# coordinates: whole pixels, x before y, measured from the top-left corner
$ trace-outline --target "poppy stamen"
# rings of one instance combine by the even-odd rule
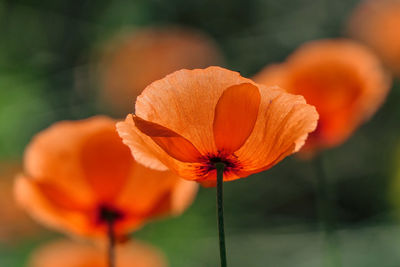
[[[223,164],[224,166],[224,173],[226,174],[230,172],[235,172],[241,169],[242,169],[242,167],[236,156],[237,155],[231,154],[233,155],[228,155],[225,153],[219,152],[214,154],[209,154],[203,157],[200,162],[203,164],[198,167],[198,168],[197,172],[198,176],[206,176],[209,172],[217,170],[216,165],[219,164]]]

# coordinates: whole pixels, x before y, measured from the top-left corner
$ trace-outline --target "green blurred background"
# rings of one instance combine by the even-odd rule
[[[358,0],[242,0],[188,0],[83,1],[34,1],[2,0],[0,4],[0,154],[2,179],[10,179],[5,169],[21,160],[24,148],[34,134],[59,120],[81,119],[97,114],[115,114],[110,108],[102,105],[96,100],[96,85],[90,74],[97,49],[120,32],[147,26],[181,25],[201,30],[215,40],[223,54],[226,68],[238,71],[245,77],[250,77],[267,64],[281,61],[299,45],[309,40],[344,36],[346,21]],[[396,80],[385,104],[372,119],[364,125],[342,146],[322,153],[323,161],[334,198],[337,235],[343,267],[400,267],[400,228],[397,221],[400,213],[393,204],[393,185],[400,159],[400,153],[396,153],[400,138],[400,83]],[[225,213],[228,256],[231,266],[290,266],[303,267],[323,266],[326,245],[320,229],[316,205],[316,178],[314,162],[289,157],[269,171],[225,184]],[[165,252],[172,267],[218,266],[217,231],[215,217],[215,190],[202,188],[193,206],[181,217],[151,223],[132,235],[158,247]],[[12,222],[6,220],[0,211],[0,231],[15,231],[19,236],[0,235],[0,267],[23,267],[31,252],[40,245],[61,235],[37,226],[22,226],[31,230],[9,229]]]

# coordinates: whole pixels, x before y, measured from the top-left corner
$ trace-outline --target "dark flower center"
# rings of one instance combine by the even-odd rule
[[[123,219],[124,215],[123,212],[120,211],[107,205],[102,204],[102,205],[99,206],[97,213],[97,221],[100,223],[111,223],[109,222],[115,223],[115,222],[120,220]]]
[[[204,156],[201,160],[202,165],[198,167],[197,174],[198,172],[198,176],[204,176],[208,174],[209,172],[217,170],[216,169],[216,164],[218,163],[222,163],[225,165],[224,172],[225,174],[231,172],[235,172],[241,169],[242,167],[235,154],[227,154],[222,152],[218,152],[216,153],[208,154]]]

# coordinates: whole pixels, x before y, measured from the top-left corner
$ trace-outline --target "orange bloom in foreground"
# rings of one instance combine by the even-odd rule
[[[390,68],[398,75],[400,75],[400,0],[367,0],[369,1],[364,1],[356,8],[349,21],[348,31],[350,35],[364,42],[376,51]]]
[[[191,203],[195,195],[197,188],[196,184],[185,181],[170,172],[153,170],[144,167],[135,162],[131,155],[129,150],[122,142],[115,129],[115,120],[100,116],[80,121],[67,121],[57,123],[37,135],[26,150],[24,163],[26,172],[17,179],[15,188],[17,200],[30,214],[43,223],[51,227],[79,235],[98,237],[105,236],[107,229],[107,222],[106,217],[111,214],[115,218],[114,227],[117,236],[122,236],[139,227],[148,220],[157,217],[172,214],[179,214]]]
[[[124,36],[110,44],[106,52],[102,55],[99,76],[101,83],[101,93],[102,99],[120,113],[125,114],[132,111],[134,104],[134,100],[142,91],[147,85],[156,80],[163,78],[165,75],[183,68],[202,68],[222,63],[222,57],[218,48],[212,39],[205,34],[189,28],[167,27],[160,27],[158,28],[144,28],[132,34]]]
[[[107,267],[105,256],[106,252],[98,248],[84,244],[76,243],[69,241],[56,241],[42,247],[35,251],[30,260],[28,266],[31,267]],[[156,249],[148,245],[136,241],[117,246],[116,251],[116,267],[166,267],[167,265],[164,256]]]
[[[136,106],[136,116],[128,115],[125,121],[117,124],[117,129],[125,144],[127,144],[138,161],[154,168],[164,169],[168,167],[183,178],[200,182],[207,186],[213,186],[216,182],[215,162],[225,163],[224,181],[237,179],[270,168],[286,156],[295,152],[303,145],[308,133],[315,129],[318,117],[314,107],[306,104],[303,97],[289,94],[279,88],[262,86],[242,77],[238,73],[217,67],[210,67],[206,69],[181,70],[149,85],[137,99]]]
[[[390,87],[390,82],[378,60],[368,49],[363,46],[348,40],[340,39],[338,40],[329,40],[313,41],[302,46],[296,51],[282,64],[268,66],[254,77],[257,82],[267,85],[279,85],[290,93],[303,95],[309,103],[316,107],[320,115],[317,130],[310,135],[302,151],[311,152],[317,149],[331,147],[341,144],[353,133],[360,124],[371,116],[382,103]]]

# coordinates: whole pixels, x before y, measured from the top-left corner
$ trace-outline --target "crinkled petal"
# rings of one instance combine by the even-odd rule
[[[199,152],[193,145],[190,141],[178,134],[169,129],[162,126],[158,124],[144,120],[136,116],[132,116],[136,127],[142,132],[148,136],[164,150],[167,154],[176,159],[183,162],[197,162],[201,156]]]
[[[151,139],[151,138],[144,134],[138,129],[136,127],[133,120],[133,115],[129,114],[124,121],[118,122],[116,126],[118,133],[122,139],[124,144],[130,148],[131,152],[135,159],[135,160],[148,167],[153,169],[160,170],[165,170],[169,169],[160,160],[162,155],[163,160],[171,158],[166,152]],[[160,159],[158,158],[160,155]]]
[[[269,168],[278,162],[286,156],[297,151],[304,144],[305,136],[316,129],[318,118],[318,114],[313,106],[307,104],[302,96],[298,96],[287,93],[280,89],[268,87],[261,87],[261,103],[258,118],[252,133],[243,146],[235,153],[242,165],[242,175],[246,173],[250,174],[254,172]]]
[[[133,155],[134,155],[136,161],[147,167],[158,170],[167,170],[168,168],[177,175],[188,180],[195,180],[199,179],[196,171],[201,164],[200,163],[184,162],[177,160],[171,156],[163,149],[150,137],[140,131],[135,125],[133,121],[133,117],[130,113],[125,120],[125,121],[117,123],[117,129],[119,134],[123,140],[124,143],[129,146]]]

